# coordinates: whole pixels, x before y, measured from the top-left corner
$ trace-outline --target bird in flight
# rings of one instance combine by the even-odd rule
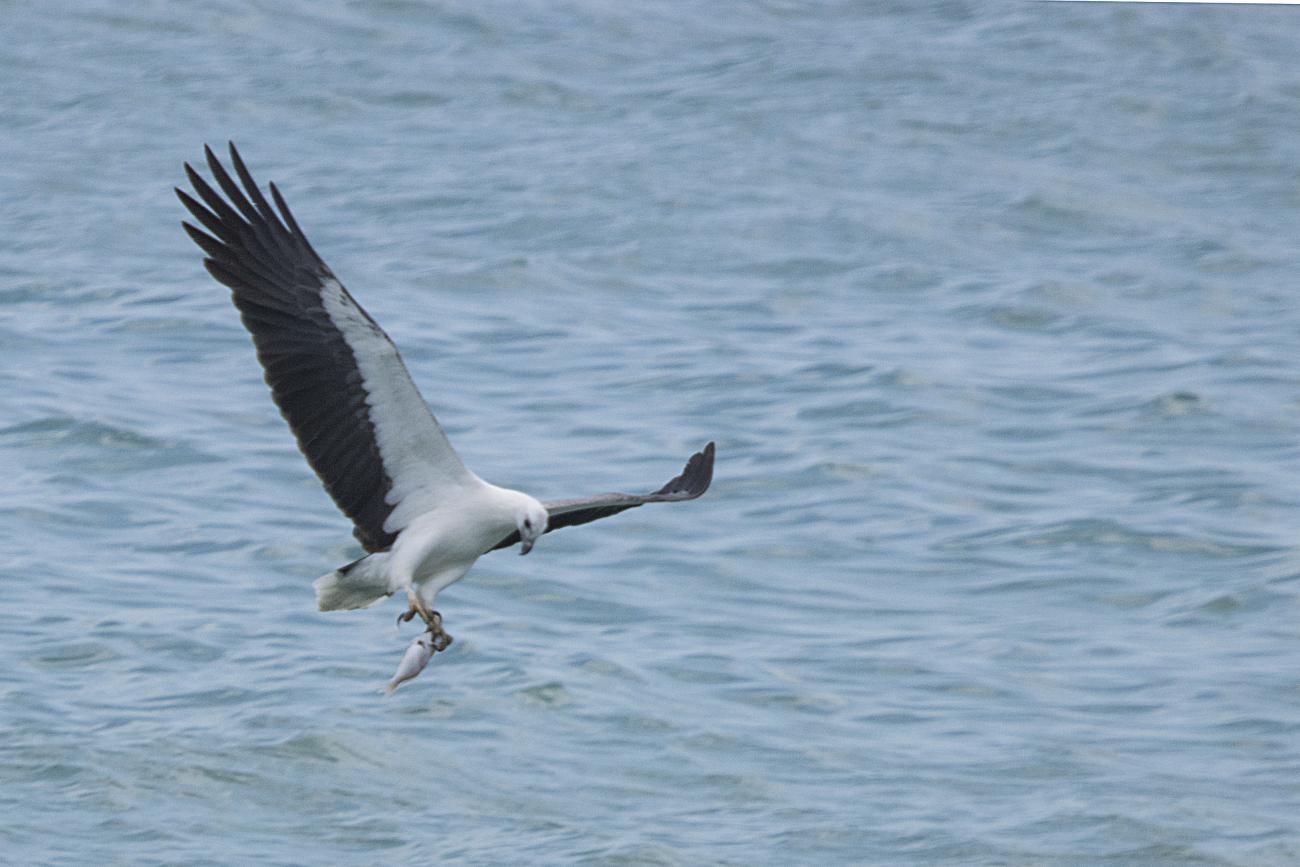
[[[688,460],[683,471],[656,491],[641,495],[614,493],[547,501],[485,482],[463,464],[415,386],[393,342],[344,287],[308,241],[274,183],[269,185],[273,210],[231,142],[229,155],[239,184],[205,145],[206,162],[220,193],[187,163],[184,168],[197,198],[179,188],[175,191],[198,225],[183,221],[183,228],[204,253],[207,272],[228,288],[251,336],[268,385],[302,452],[339,508],[354,522],[354,534],[368,554],[314,581],[320,610],[360,609],[395,593],[405,593],[410,607],[398,620],[423,619],[435,651],[452,643],[433,604],[438,593],[465,575],[482,554],[517,544],[526,555],[544,533],[597,520],[647,503],[682,501],[700,497],[711,484],[715,449],[712,441]]]

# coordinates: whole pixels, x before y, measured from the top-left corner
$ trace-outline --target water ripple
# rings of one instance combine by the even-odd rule
[[[55,863],[1081,864],[1289,864],[1300,860],[1295,528],[1300,525],[1293,181],[1300,98],[1283,10],[1169,5],[791,4],[480,4],[464,9],[403,0],[182,7],[91,2],[54,17],[38,6],[8,8],[0,61],[8,101],[0,119],[0,378],[7,400],[0,421],[0,862]],[[180,163],[229,138],[284,192],[317,248],[392,336],[458,448],[483,477],[551,497],[657,485],[706,440],[719,443],[715,487],[697,504],[642,509],[545,539],[528,558],[494,553],[438,601],[457,643],[389,700],[378,694],[409,640],[391,604],[346,614],[315,612],[310,580],[360,553],[272,405],[235,312],[178,228]]]

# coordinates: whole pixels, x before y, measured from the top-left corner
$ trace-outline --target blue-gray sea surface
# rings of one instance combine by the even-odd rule
[[[1300,14],[1285,8],[1040,3],[310,2],[103,3],[5,3],[0,82],[0,862],[40,864],[1292,864],[1300,861]],[[487,479],[547,498],[659,486],[710,438],[719,444],[715,485],[706,497],[547,535],[528,558],[494,552],[438,601],[456,645],[389,700],[378,694],[416,629],[395,627],[398,601],[355,612],[316,612],[310,580],[360,553],[274,408],[235,310],[179,227],[181,163],[233,137],[258,178],[277,181],[318,250],[390,334],[466,462]]]

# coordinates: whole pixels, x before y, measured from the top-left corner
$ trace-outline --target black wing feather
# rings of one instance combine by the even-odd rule
[[[682,501],[698,498],[709,488],[712,478],[716,444],[709,442],[703,450],[692,455],[681,473],[655,492],[643,495],[612,493],[571,500],[552,501],[545,503],[549,514],[547,533],[560,528],[584,524],[622,512],[648,503]],[[508,547],[520,542],[519,532],[515,531],[496,545],[492,550]]]
[[[208,147],[204,147],[208,165],[224,198],[187,163],[186,174],[200,201],[177,188],[177,196],[205,231],[183,222],[184,229],[206,255],[205,266],[214,278],[230,288],[243,322],[252,335],[267,382],[300,447],[338,506],[355,524],[354,534],[369,552],[389,548],[396,536],[383,528],[394,507],[385,501],[393,481],[383,465],[353,352],[322,306],[324,280],[337,280],[307,240],[274,185],[271,192],[280,212],[279,216],[263,196],[231,142],[230,157],[243,188],[239,186]]]

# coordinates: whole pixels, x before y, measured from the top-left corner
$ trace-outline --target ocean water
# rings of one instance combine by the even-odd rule
[[[1273,864],[1300,863],[1300,21],[1286,8],[1038,3],[241,2],[5,4],[0,75],[0,862],[19,864]],[[719,443],[715,487],[696,503],[643,509],[545,537],[527,558],[497,551],[438,600],[456,644],[390,699],[378,694],[416,630],[394,626],[398,602],[346,614],[316,612],[310,580],[360,552],[276,414],[235,311],[179,228],[181,163],[234,138],[256,176],[280,185],[316,248],[390,334],[465,461],[485,478],[547,498],[658,486],[710,438]]]

